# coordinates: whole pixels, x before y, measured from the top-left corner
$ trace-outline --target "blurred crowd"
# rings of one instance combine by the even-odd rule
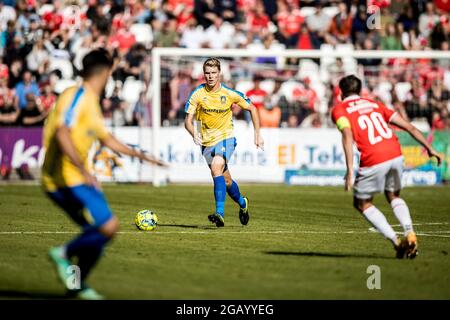
[[[149,91],[151,76],[151,51],[153,47],[223,48],[245,48],[254,52],[266,49],[274,51],[274,56],[249,59],[224,59],[224,83],[247,94],[258,109],[263,127],[319,127],[330,126],[329,109],[340,100],[337,80],[345,74],[354,73],[364,78],[364,96],[382,101],[408,119],[421,121],[423,125],[433,129],[450,129],[449,111],[450,61],[423,59],[354,59],[350,57],[310,59],[279,58],[275,51],[287,48],[348,51],[359,50],[429,50],[448,51],[450,42],[449,0],[349,0],[345,1],[309,0],[63,0],[51,1],[29,0],[3,0],[0,4],[0,125],[40,126],[60,92],[68,86],[75,84],[84,54],[94,47],[108,48],[115,60],[115,70],[101,100],[101,105],[107,124],[112,126],[151,125],[151,107]],[[188,59],[175,61],[163,61],[161,73],[162,125],[179,125],[184,117],[184,104],[189,94],[202,80],[198,67],[202,62]],[[233,112],[237,120],[249,121],[247,113],[235,108]]]

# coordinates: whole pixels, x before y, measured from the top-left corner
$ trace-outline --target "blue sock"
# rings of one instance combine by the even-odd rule
[[[231,185],[227,190],[228,195],[237,203],[238,203],[241,208],[244,208],[246,204],[244,199],[241,194],[237,183],[233,180]]]
[[[224,216],[224,207],[226,196],[226,186],[225,179],[222,174],[221,176],[213,177],[214,183],[214,191],[216,207],[216,213],[218,213]]]
[[[78,266],[80,267],[81,275],[81,280],[84,281],[92,268],[96,263],[99,259],[103,251],[104,247],[109,240],[110,239],[100,233],[97,229],[89,228],[83,232],[80,236],[71,241],[66,247],[67,256],[70,258],[74,256],[78,256]]]

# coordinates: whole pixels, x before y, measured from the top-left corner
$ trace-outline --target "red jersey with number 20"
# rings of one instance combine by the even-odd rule
[[[353,138],[361,155],[360,158],[360,167],[368,167],[393,159],[402,155],[400,145],[396,136],[388,125],[396,113],[382,104],[369,99],[363,99],[356,95],[345,98],[343,102],[336,106],[332,110],[332,118],[340,130],[346,127],[352,128]]]

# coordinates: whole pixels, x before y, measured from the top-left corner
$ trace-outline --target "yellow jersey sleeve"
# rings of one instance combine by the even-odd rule
[[[191,94],[188,99],[188,100],[185,105],[185,112],[189,114],[194,114],[196,113],[198,104],[200,100],[200,96],[201,94],[200,92],[202,88],[204,88],[205,85],[203,84],[199,86],[191,93]]]
[[[244,94],[238,91],[233,89],[226,86],[224,86],[228,91],[231,98],[231,102],[236,104],[238,105],[243,109],[249,109],[251,102],[249,98]]]
[[[56,122],[57,127],[64,125],[70,128],[74,126],[79,120],[83,105],[82,101],[84,100],[86,95],[83,86],[78,88],[74,88],[70,90],[63,96],[58,99],[57,106],[59,114],[57,115]]]
[[[92,127],[95,133],[97,138],[101,140],[106,138],[109,136],[109,132],[105,126],[104,123],[103,115],[101,113],[101,109],[99,105],[97,105],[96,110],[96,111],[92,117]]]
[[[342,131],[345,128],[351,128],[351,126],[350,122],[347,117],[343,116],[341,116],[341,117],[337,119],[336,124],[338,129]]]

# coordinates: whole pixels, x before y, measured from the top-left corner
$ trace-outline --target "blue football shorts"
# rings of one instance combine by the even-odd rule
[[[72,218],[76,223],[85,228],[88,227],[93,227],[98,228],[104,224],[113,217],[112,213],[102,192],[91,186],[85,185],[77,185],[79,186],[60,188],[53,192],[47,192],[48,196]]]
[[[235,137],[230,138],[220,141],[216,145],[208,147],[204,146],[201,147],[203,157],[204,157],[209,167],[211,167],[212,160],[215,156],[219,156],[223,157],[226,163],[225,165],[224,172],[228,169],[228,162],[232,155],[235,150],[237,143]]]

